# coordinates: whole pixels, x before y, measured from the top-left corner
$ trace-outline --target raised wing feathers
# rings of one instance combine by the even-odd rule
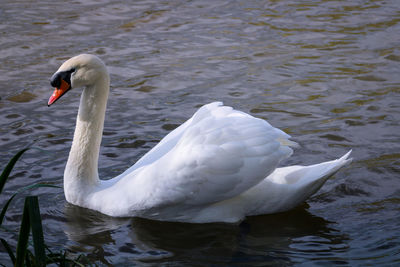
[[[249,115],[224,106],[220,103],[211,103],[200,108],[188,122],[186,127],[180,130],[179,134],[175,134],[175,146],[152,164],[144,167],[152,170],[152,174],[148,175],[153,188],[152,203],[156,205],[168,205],[175,203],[184,202],[188,205],[201,205],[216,202],[236,196],[257,184],[266,177],[274,170],[281,160],[289,156],[293,152],[290,148],[281,144],[280,139],[286,140],[289,136],[273,127],[263,120],[255,118]],[[160,142],[172,142],[170,140]]]

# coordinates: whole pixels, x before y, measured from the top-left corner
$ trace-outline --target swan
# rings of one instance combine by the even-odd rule
[[[351,150],[339,159],[309,166],[291,166],[277,168],[281,161],[289,157],[297,144],[289,139],[289,135],[274,127],[265,121],[217,102],[207,104],[199,108],[191,118],[171,132],[132,166],[115,178],[100,181],[98,171],[98,160],[110,83],[109,75],[105,64],[96,55],[82,54],[71,58],[63,63],[50,79],[50,83],[55,89],[48,101],[48,106],[52,105],[67,92],[73,88],[83,87],[73,140],[64,173],[64,192],[66,200],[70,203],[116,217],[141,217],[155,220],[197,223],[223,222],[230,223],[238,223],[248,216],[266,214],[286,211],[302,203],[322,186],[329,177],[351,161],[349,157]]]

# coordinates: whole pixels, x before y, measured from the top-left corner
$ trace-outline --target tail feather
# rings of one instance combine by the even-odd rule
[[[293,184],[297,183],[302,184],[307,184],[316,180],[320,180],[326,178],[328,178],[344,166],[348,164],[352,161],[352,158],[348,158],[352,150],[351,150],[340,158],[335,160],[307,166],[302,166],[298,165],[280,168],[276,169],[274,173],[267,177],[270,181],[278,183],[289,184]]]
[[[252,204],[252,208],[247,215],[254,215],[281,212],[291,209],[300,204],[319,190],[328,179],[340,169],[352,161],[349,157],[351,150],[339,159],[308,166],[293,166],[278,168],[264,180],[259,184],[248,191],[243,195],[247,198],[254,200]]]

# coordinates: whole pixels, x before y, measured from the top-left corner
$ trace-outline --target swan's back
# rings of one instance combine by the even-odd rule
[[[151,207],[152,213],[159,208],[157,217],[163,206],[166,215],[177,217],[171,209],[185,213],[185,209],[198,208],[237,196],[260,182],[272,172],[282,160],[291,155],[292,149],[286,145],[292,142],[287,139],[291,137],[280,130],[273,127],[265,121],[225,106],[218,102],[206,105],[200,108],[191,119],[171,133],[154,148],[143,157],[136,168],[132,167],[131,172],[126,174],[118,183],[122,190],[135,186],[140,185],[142,193],[142,199],[147,199],[142,204],[142,210]],[[128,182],[135,179],[134,183]]]

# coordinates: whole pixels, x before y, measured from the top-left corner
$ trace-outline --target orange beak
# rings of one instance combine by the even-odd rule
[[[61,83],[59,88],[55,88],[55,89],[52,95],[49,99],[48,102],[48,106],[50,106],[51,105],[63,95],[71,88],[70,84],[62,79],[61,78]]]

